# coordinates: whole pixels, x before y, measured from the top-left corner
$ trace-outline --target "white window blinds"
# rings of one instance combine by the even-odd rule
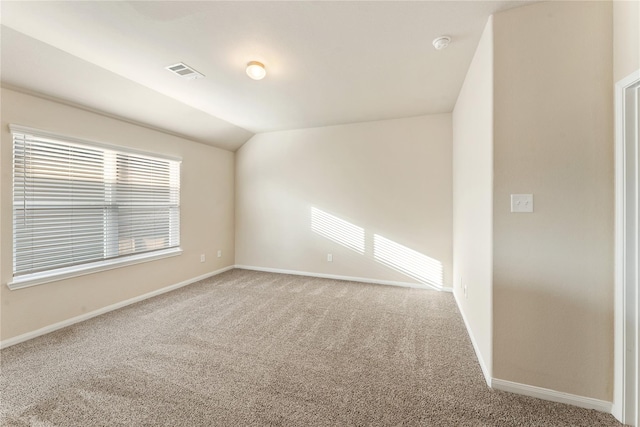
[[[126,151],[120,149],[49,136],[12,127],[13,141],[13,226],[14,278],[21,276],[144,253],[180,247],[180,162]]]

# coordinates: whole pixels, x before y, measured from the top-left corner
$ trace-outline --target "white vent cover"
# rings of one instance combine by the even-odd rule
[[[183,63],[179,63],[165,67],[166,69],[182,78],[189,80],[199,79],[200,78],[204,78],[205,76],[194,69]]]

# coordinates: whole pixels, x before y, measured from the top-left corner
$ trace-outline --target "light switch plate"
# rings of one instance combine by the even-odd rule
[[[533,194],[511,194],[511,213],[528,213],[533,212]]]

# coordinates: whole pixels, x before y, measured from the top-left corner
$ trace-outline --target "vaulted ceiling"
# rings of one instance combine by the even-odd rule
[[[476,1],[374,2],[348,1],[270,2],[165,1],[5,2],[1,2],[2,46],[2,84],[96,110],[225,149],[235,150],[257,132],[331,125],[446,112],[451,112],[488,16],[492,13],[524,4],[520,1]],[[183,80],[164,68],[182,61],[207,77],[196,80]],[[254,81],[245,76],[245,65],[254,59],[265,64],[268,74],[264,80]],[[437,52],[430,41],[444,33],[452,38],[451,46]]]

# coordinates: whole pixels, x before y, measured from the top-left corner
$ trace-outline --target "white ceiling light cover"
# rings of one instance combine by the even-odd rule
[[[266,75],[266,70],[263,64],[257,61],[252,61],[247,64],[246,72],[249,77],[254,80],[259,80],[263,79]]]
[[[141,86],[140,93],[155,92],[213,119],[225,121],[251,133],[322,126],[451,112],[488,17],[497,11],[522,5],[522,1],[337,2],[299,2],[137,1],[50,2],[2,1],[2,26],[44,43],[31,53],[38,72],[12,73],[12,84],[31,90],[85,103],[97,109],[111,111],[116,107],[104,104],[113,98],[108,84],[91,84],[91,90],[81,90],[77,82],[67,78],[49,79],[45,75],[58,73],[51,64],[60,62],[61,68],[74,57],[110,73],[102,76],[116,85],[126,85],[122,79]],[[249,60],[269,58],[268,68],[269,84],[252,85],[241,71]],[[442,56],[434,49],[425,49],[425,42],[435,34],[456,34],[455,49]],[[163,70],[169,64],[185,66],[177,70],[195,77],[203,74],[190,68],[189,63],[196,64],[207,77],[189,85]],[[191,116],[176,117],[163,121],[163,126],[177,129],[190,128]],[[19,53],[19,49],[10,49],[2,38],[3,81],[8,76],[5,64],[12,63],[7,52]],[[128,114],[129,106],[124,102],[118,109],[118,115]],[[156,96],[145,96],[147,105],[154,105]],[[17,56],[18,62],[27,63],[26,52]],[[45,58],[38,50],[46,50],[51,55]],[[429,79],[425,79],[424,69],[429,69]],[[221,136],[219,140],[233,140],[228,136]]]

